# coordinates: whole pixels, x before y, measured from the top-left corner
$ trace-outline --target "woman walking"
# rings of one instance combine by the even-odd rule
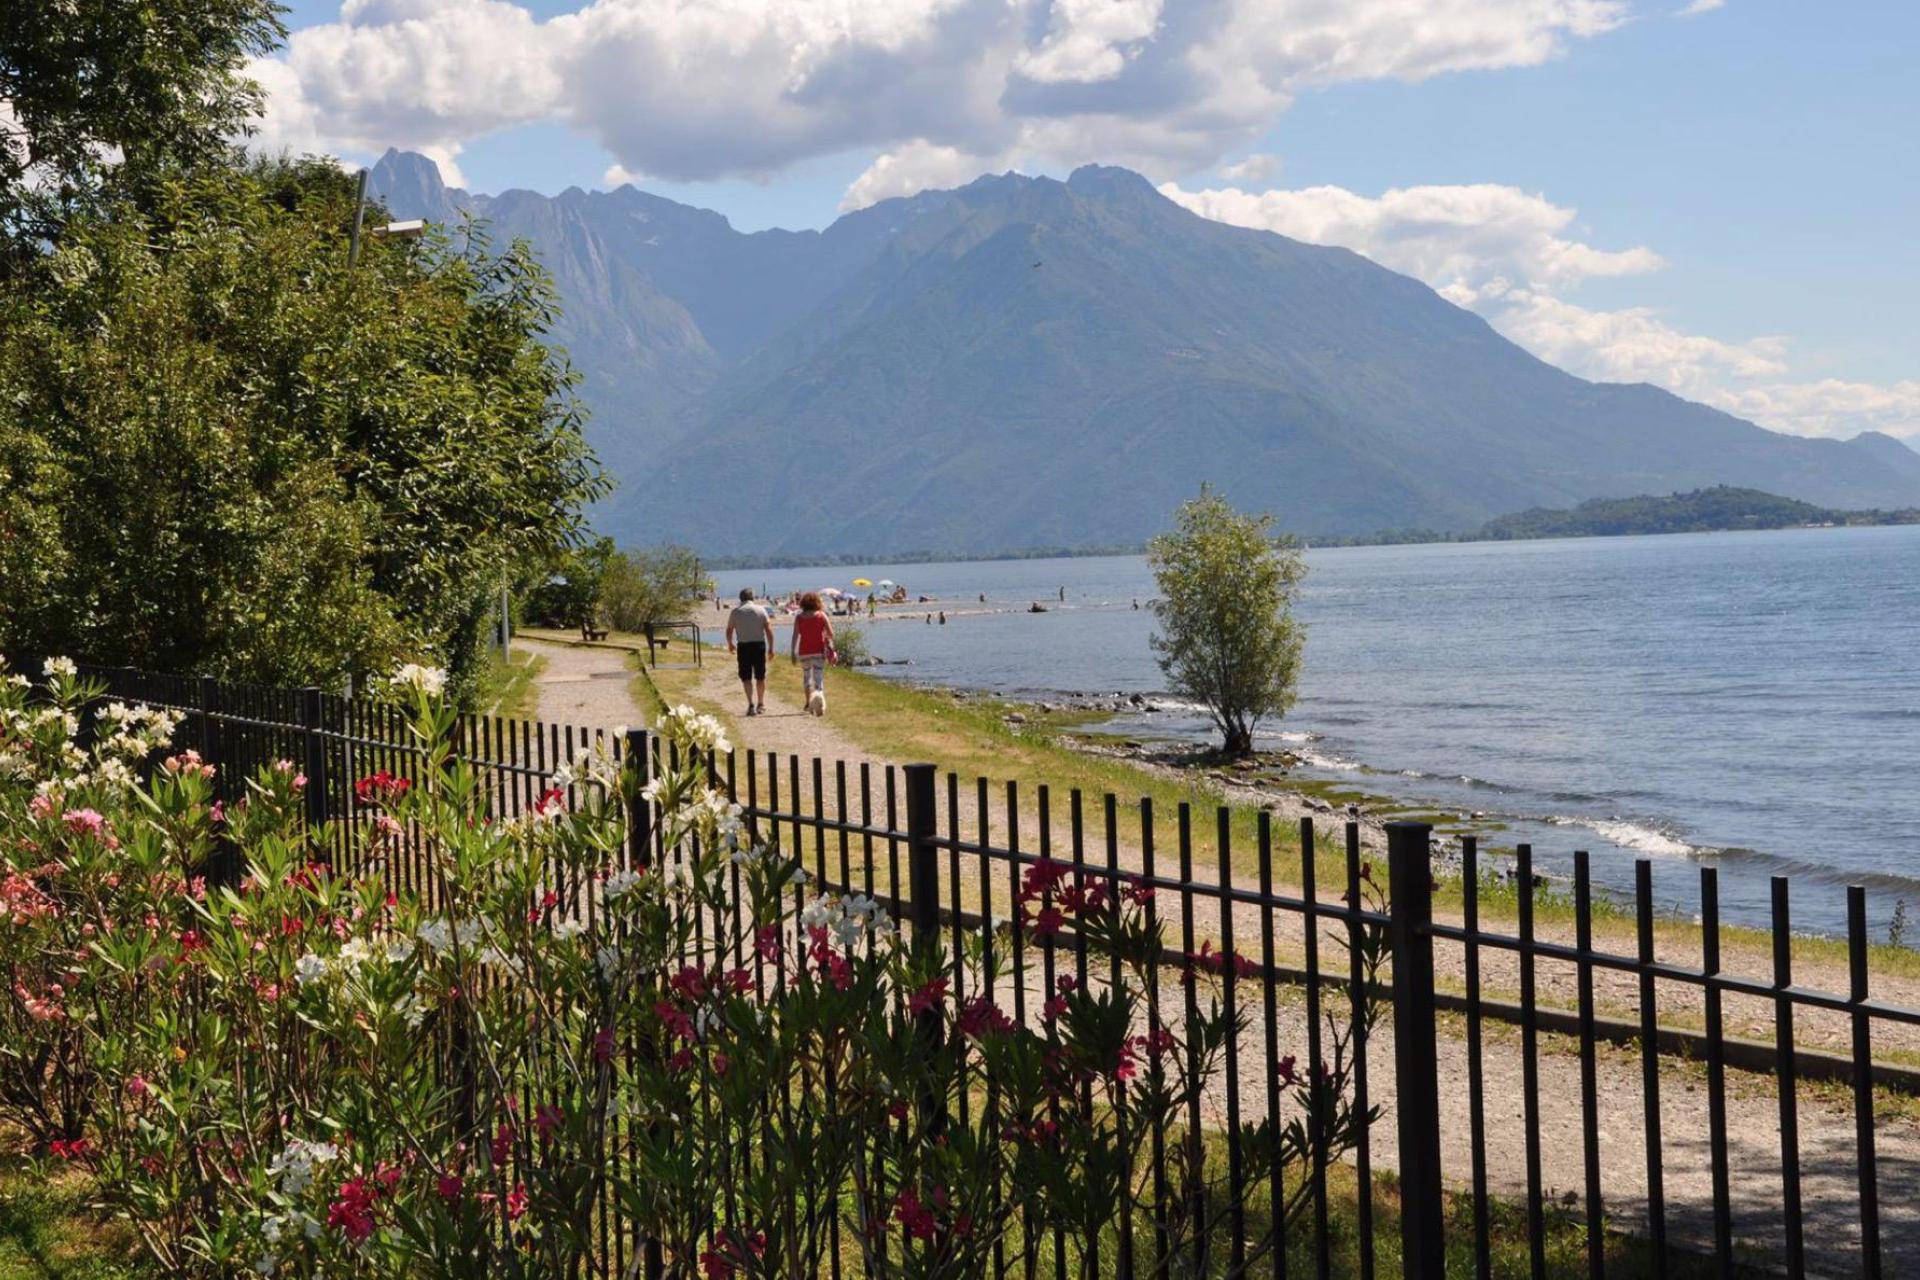
[[[800,665],[803,681],[803,697],[808,714],[823,716],[826,711],[824,672],[832,652],[834,631],[830,620],[823,609],[820,595],[810,591],[801,598],[801,611],[795,619],[789,652]]]

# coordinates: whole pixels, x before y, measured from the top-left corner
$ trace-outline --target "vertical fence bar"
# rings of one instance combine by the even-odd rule
[[[1522,1026],[1522,1092],[1527,1191],[1527,1225],[1531,1274],[1533,1280],[1547,1280],[1540,1126],[1534,913],[1534,878],[1531,845],[1517,845],[1518,908],[1520,941],[1520,995]]]
[[[1722,993],[1715,981],[1720,971],[1719,910],[1716,867],[1704,867],[1700,869],[1701,898],[1702,968],[1705,975],[1704,1008],[1706,1024],[1706,1054],[1715,1254],[1718,1273],[1726,1280],[1733,1274],[1730,1186],[1726,1118]]]
[[[940,945],[939,851],[937,846],[936,769],[932,764],[909,764],[904,770],[911,917],[913,924],[913,947],[917,953]],[[917,1030],[930,1051],[938,1048],[942,1034],[941,1017],[937,1010],[924,1010],[918,1015]],[[920,1100],[927,1125],[939,1127],[936,1109],[941,1103],[929,1093]]]
[[[644,870],[653,863],[653,819],[651,802],[642,797],[639,791],[650,781],[652,760],[648,731],[644,729],[629,729],[626,736],[625,755],[635,772],[633,780],[635,789],[628,813],[627,854],[635,870]],[[661,1242],[650,1235],[640,1243],[644,1280],[661,1280],[665,1273],[664,1255]]]
[[[1245,1204],[1244,1159],[1240,1138],[1239,1024],[1237,998],[1238,956],[1235,947],[1232,888],[1232,811],[1222,804],[1216,814],[1223,1007],[1230,1030],[1224,1052],[1230,1208],[1228,1217],[1231,1274],[1239,1274],[1245,1266]]]
[[[1574,854],[1576,949],[1579,954],[1577,965],[1577,999],[1579,1024],[1580,1116],[1583,1143],[1586,1241],[1589,1274],[1596,1280],[1601,1280],[1605,1272],[1605,1230],[1599,1142],[1596,1047],[1592,952],[1592,907],[1589,853],[1581,849]]]
[[[1431,931],[1432,883],[1428,823],[1394,822],[1388,824],[1390,913],[1389,936],[1393,967],[1393,995],[1398,1137],[1402,1202],[1401,1233],[1405,1280],[1445,1280],[1433,946]]]
[[[1851,1018],[1857,1172],[1860,1206],[1862,1274],[1865,1280],[1880,1280],[1881,1261],[1872,1066],[1872,1032],[1870,1015],[1861,1007],[1869,997],[1867,910],[1864,887],[1850,886],[1847,892],[1849,935],[1850,1001],[1856,1006]]]
[[[1354,1028],[1353,1061],[1354,1113],[1364,1115],[1370,1111],[1368,1068],[1368,1027],[1372,1011],[1363,950],[1366,927],[1353,913],[1362,905],[1362,861],[1359,823],[1349,820],[1344,829],[1347,878],[1350,1022]],[[1361,1126],[1355,1149],[1358,1239],[1360,1256],[1360,1280],[1373,1280],[1375,1259],[1370,1126]]]
[[[318,828],[328,820],[328,805],[327,760],[321,689],[315,686],[305,686],[299,692],[299,701],[302,747],[302,768],[306,778],[304,797],[306,817],[309,827]]]
[[[1300,819],[1300,874],[1303,904],[1307,1057],[1310,1080],[1317,1080],[1318,1065],[1322,1062],[1322,998],[1318,952],[1317,878],[1315,830],[1311,817]],[[1326,1154],[1323,1143],[1324,1115],[1318,1103],[1309,1106],[1307,1121],[1311,1149],[1310,1182],[1312,1204],[1316,1280],[1328,1280],[1331,1270]]]
[[[1490,1212],[1487,1197],[1487,1174],[1480,963],[1478,890],[1479,872],[1476,836],[1462,837],[1462,879],[1465,973],[1471,1179],[1473,1202],[1473,1241],[1474,1273],[1476,1280],[1491,1280]]]
[[[1805,1273],[1805,1262],[1797,1104],[1797,1065],[1795,1061],[1792,988],[1792,945],[1788,878],[1772,877],[1773,940],[1776,998],[1775,1021],[1776,1057],[1783,1192],[1783,1212],[1788,1271],[1793,1280],[1801,1280]]]
[[[1664,1191],[1656,987],[1652,969],[1655,959],[1652,871],[1651,860],[1641,859],[1636,862],[1636,927],[1638,950],[1644,1121],[1648,1186],[1649,1243],[1652,1256],[1652,1276],[1657,1280],[1664,1280],[1668,1272]]]
[[[1277,996],[1274,970],[1275,956],[1271,814],[1263,808],[1257,816],[1258,881],[1260,893],[1261,958],[1263,967],[1262,1010],[1264,1017],[1266,1097],[1267,1122],[1273,1132],[1280,1133],[1279,1050]],[[1269,1271],[1274,1280],[1284,1280],[1287,1267],[1287,1244],[1284,1177],[1277,1171],[1269,1177],[1269,1214],[1273,1253]]]

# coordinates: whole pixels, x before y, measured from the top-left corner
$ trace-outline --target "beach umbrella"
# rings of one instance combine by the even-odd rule
[[[871,587],[874,585],[871,580],[864,578],[857,578],[853,580],[852,585],[856,587]]]
[[[898,585],[891,580],[887,579],[881,579],[877,585],[883,588],[894,587]]]
[[[844,594],[840,589],[830,586],[819,589],[819,594],[824,596],[839,597]]]

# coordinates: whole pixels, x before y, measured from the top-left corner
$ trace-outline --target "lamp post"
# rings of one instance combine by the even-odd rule
[[[358,173],[356,205],[350,236],[348,269],[357,265],[360,249],[370,176],[370,171],[364,168]],[[366,234],[381,238],[416,239],[424,235],[426,223],[423,219],[389,221],[381,226],[366,229]]]

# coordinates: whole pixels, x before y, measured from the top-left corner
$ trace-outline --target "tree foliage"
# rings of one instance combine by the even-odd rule
[[[236,167],[216,164],[149,183],[139,198],[70,219],[58,240],[0,289],[0,645],[288,684],[383,670],[400,652],[434,652],[461,677],[475,672],[491,594],[514,570],[555,555],[579,535],[581,503],[601,490],[564,359],[540,341],[555,311],[551,284],[522,244],[496,252],[474,227],[415,246],[370,241],[352,272],[345,258],[355,190],[334,165],[313,161]]]
[[[1304,634],[1290,608],[1306,564],[1290,540],[1272,536],[1273,517],[1241,514],[1217,494],[1203,487],[1200,496],[1179,508],[1175,530],[1152,539],[1147,553],[1160,595],[1152,604],[1160,625],[1150,642],[1173,693],[1204,705],[1222,733],[1226,752],[1240,756],[1252,751],[1254,729],[1262,720],[1283,714],[1293,701]]]
[[[707,585],[707,575],[696,554],[684,546],[665,545],[616,554],[608,563],[601,590],[600,619],[619,631],[639,631],[650,625],[686,619]]]
[[[0,7],[0,271],[24,263],[74,212],[97,207],[103,193],[130,178],[137,180],[160,167],[192,167],[227,156],[231,141],[260,106],[260,89],[244,74],[248,61],[269,51],[284,35],[279,6],[272,0],[11,0]]]

